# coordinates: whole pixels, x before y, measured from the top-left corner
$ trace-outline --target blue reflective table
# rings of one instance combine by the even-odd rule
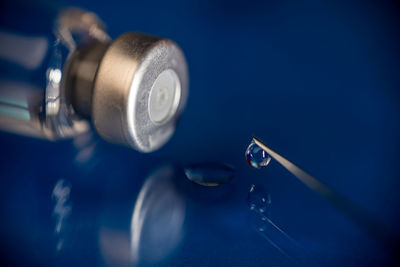
[[[239,1],[149,1],[126,2],[117,0],[111,3],[94,1],[66,1],[68,5],[80,5],[98,14],[107,24],[112,38],[125,31],[139,31],[170,38],[182,47],[189,63],[190,81],[190,94],[187,107],[172,139],[159,152],[143,154],[104,142],[93,131],[80,139],[57,142],[49,142],[0,133],[1,160],[0,167],[0,231],[1,261],[6,264],[28,265],[105,266],[125,265],[156,266],[349,266],[384,265],[394,263],[391,255],[366,233],[273,161],[264,169],[256,170],[247,165],[244,153],[254,133],[274,149],[363,208],[389,226],[398,229],[400,135],[399,90],[399,7],[381,3],[342,3]],[[193,183],[186,178],[182,166],[202,162],[225,162],[235,167],[235,178],[229,183],[215,187],[206,187]],[[269,201],[267,219],[263,219],[248,206],[248,193],[253,183]]]

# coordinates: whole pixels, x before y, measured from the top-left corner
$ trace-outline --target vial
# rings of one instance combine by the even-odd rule
[[[90,124],[103,139],[110,142],[129,146],[141,152],[151,152],[159,148],[167,142],[174,132],[178,118],[184,109],[188,93],[188,76],[186,60],[182,51],[173,41],[145,34],[132,32],[125,33],[113,40],[107,34],[104,23],[93,13],[77,8],[45,7],[30,3],[23,3],[24,8],[19,8],[17,3],[4,3],[0,34],[0,122],[0,129],[19,134],[53,140],[73,137],[90,130]],[[12,11],[17,10],[19,18],[24,15],[24,20],[17,20]],[[26,14],[19,14],[24,10],[30,10]],[[30,20],[33,25],[26,25]]]

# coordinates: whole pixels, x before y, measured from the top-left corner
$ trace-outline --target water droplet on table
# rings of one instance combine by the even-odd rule
[[[271,158],[268,153],[256,144],[254,140],[252,140],[245,153],[246,159],[249,165],[254,168],[261,168],[267,166],[270,162]]]
[[[257,187],[253,184],[251,186],[249,191],[247,200],[250,210],[254,211],[260,214],[264,214],[265,213],[270,209],[271,205],[271,198],[269,193],[265,192],[259,187],[257,185]]]
[[[201,163],[186,165],[184,168],[184,172],[187,178],[193,182],[206,186],[216,186],[230,182],[234,178],[234,174],[235,170],[232,166],[226,164],[211,162],[207,163]]]

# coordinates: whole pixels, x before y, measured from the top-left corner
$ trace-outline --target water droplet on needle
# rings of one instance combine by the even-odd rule
[[[251,167],[259,169],[259,168],[266,167],[270,162],[271,158],[267,152],[260,147],[252,140],[245,153],[246,159],[248,163]]]

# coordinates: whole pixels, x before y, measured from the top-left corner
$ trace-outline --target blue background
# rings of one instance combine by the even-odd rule
[[[105,143],[93,133],[94,154],[84,165],[75,159],[79,151],[70,140],[53,143],[0,133],[1,161],[0,169],[1,181],[0,224],[2,261],[9,263],[108,265],[107,255],[99,244],[101,228],[117,229],[123,238],[128,238],[132,211],[139,191],[149,174],[163,164],[175,166],[206,161],[226,162],[236,167],[236,178],[229,184],[211,189],[189,183],[181,174],[176,179],[186,204],[183,241],[164,259],[151,263],[163,266],[244,266],[284,266],[293,264],[255,230],[246,200],[251,183],[261,186],[271,194],[270,219],[299,243],[298,250],[287,253],[303,257],[301,264],[335,266],[343,264],[359,266],[389,264],[392,260],[386,251],[345,217],[276,163],[272,162],[268,168],[260,170],[250,169],[244,158],[244,152],[254,133],[275,150],[368,211],[389,226],[398,229],[399,217],[399,168],[400,148],[399,7],[389,2],[345,1],[131,1],[107,1],[65,1],[66,6],[78,6],[95,12],[105,22],[112,37],[128,31],[143,32],[172,39],[180,45],[187,57],[190,75],[190,94],[187,107],[171,141],[159,151],[144,155],[126,148]],[[66,219],[63,235],[64,247],[60,253],[56,251],[57,237],[54,233],[55,221],[53,214],[54,204],[51,193],[58,179],[64,179],[71,187],[72,214]],[[124,241],[112,239],[115,246]]]

